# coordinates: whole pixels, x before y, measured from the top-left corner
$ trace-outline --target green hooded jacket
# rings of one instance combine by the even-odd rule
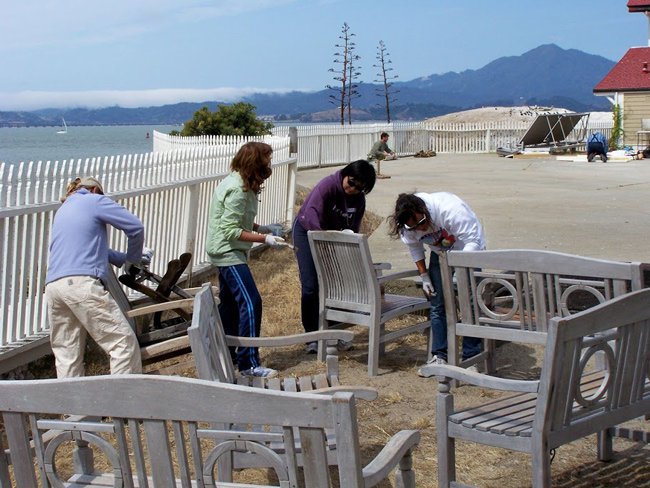
[[[229,266],[247,263],[247,253],[254,243],[238,241],[242,230],[253,232],[253,224],[258,211],[258,196],[252,190],[244,191],[242,179],[238,172],[233,172],[222,180],[215,190],[210,207],[206,245],[206,249],[210,262],[218,267]]]

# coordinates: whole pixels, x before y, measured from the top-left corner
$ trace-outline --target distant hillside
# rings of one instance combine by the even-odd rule
[[[572,49],[566,50],[552,44],[540,46],[519,56],[502,57],[477,70],[467,70],[460,73],[451,72],[439,75],[435,74],[404,82],[396,82],[394,88],[399,89],[397,100],[391,107],[392,120],[419,120],[462,110],[484,106],[504,106],[533,105],[563,107],[575,111],[594,111],[610,110],[609,101],[603,97],[594,97],[592,89],[614,66],[615,62],[599,56]],[[220,102],[211,101],[200,103],[184,103],[154,107],[128,109],[117,106],[94,110],[83,109],[63,110],[50,109],[31,112],[0,112],[0,126],[13,125],[60,125],[60,117],[64,116],[69,125],[154,124],[181,124],[192,118],[194,112],[206,104],[214,111]],[[242,99],[257,106],[257,114],[273,116],[278,120],[327,121],[339,121],[339,112],[333,109],[330,96],[334,91],[325,89],[315,92],[296,91],[282,94],[255,94]],[[381,120],[386,116],[377,94],[378,85],[362,83],[358,89],[361,96],[351,103],[356,112],[352,120]]]
[[[402,86],[421,89],[437,94],[440,100],[453,105],[459,104],[465,107],[488,104],[490,100],[510,100],[509,104],[552,105],[555,99],[558,105],[577,110],[604,108],[609,108],[609,102],[603,97],[594,96],[592,90],[613,67],[616,63],[601,56],[588,54],[574,49],[564,50],[553,44],[540,46],[520,56],[502,57],[477,70],[469,70],[459,73],[448,73],[441,75],[432,75],[403,83]]]

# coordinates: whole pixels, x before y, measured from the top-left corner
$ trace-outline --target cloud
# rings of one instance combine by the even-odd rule
[[[183,0],[179,2],[162,2],[158,0],[112,0],[108,2],[96,2],[85,0],[64,0],[45,2],[40,0],[3,1],[0,19],[0,52],[29,49],[40,46],[67,45],[78,43],[105,43],[138,36],[143,33],[161,30],[173,25],[195,23],[218,17],[233,16],[295,2],[296,0],[247,0],[243,1],[221,0]]]
[[[165,89],[121,91],[113,90],[105,90],[70,92],[25,91],[16,93],[0,92],[0,111],[27,111],[48,108],[68,109],[73,108],[99,108],[111,106],[117,106],[128,108],[158,106],[183,102],[201,102],[208,101],[233,102],[254,93],[285,93],[292,90],[287,89],[235,88],[226,87],[211,89]]]

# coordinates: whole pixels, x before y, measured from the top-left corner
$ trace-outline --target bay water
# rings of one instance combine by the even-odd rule
[[[0,163],[17,164],[21,162],[54,161],[73,160],[99,157],[147,153],[153,151],[153,131],[168,133],[173,130],[181,130],[183,126],[159,125],[133,125],[129,126],[76,126],[68,127],[67,133],[58,133],[63,127],[34,127],[0,128]]]

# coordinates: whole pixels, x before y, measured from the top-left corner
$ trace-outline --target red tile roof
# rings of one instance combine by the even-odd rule
[[[593,90],[594,93],[605,92],[628,91],[650,90],[650,47],[635,47],[629,49],[622,59],[611,70],[596,86]]]
[[[629,0],[627,6],[629,12],[641,12],[650,11],[650,1],[646,0]]]

